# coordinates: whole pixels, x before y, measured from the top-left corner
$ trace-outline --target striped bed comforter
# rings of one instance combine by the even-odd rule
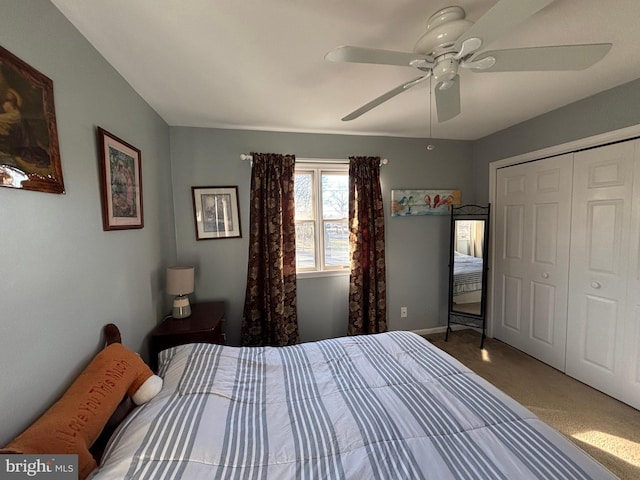
[[[150,402],[134,411],[114,435],[101,465],[94,473],[94,479],[327,479],[525,479],[601,479],[616,478],[602,466],[520,405],[422,338],[410,332],[391,332],[382,334],[339,338],[281,348],[243,348],[204,344],[183,345],[160,353],[160,373],[166,380],[162,392]]]
[[[480,290],[482,289],[483,262],[482,258],[467,255],[456,251],[454,258],[454,272],[453,289],[454,295]]]

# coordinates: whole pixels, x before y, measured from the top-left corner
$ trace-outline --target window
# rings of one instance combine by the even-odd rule
[[[295,173],[295,214],[296,236],[296,254],[297,272],[349,272],[349,239],[348,216],[349,184],[348,164],[316,163],[297,163]]]

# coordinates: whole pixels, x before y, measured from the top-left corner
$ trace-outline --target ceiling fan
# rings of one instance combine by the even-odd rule
[[[426,31],[417,42],[412,53],[342,45],[326,54],[325,59],[330,61],[377,64],[412,67],[420,71],[421,75],[385,93],[347,115],[341,120],[350,121],[429,78],[435,82],[435,103],[438,122],[444,122],[460,114],[460,81],[459,68],[475,72],[502,72],[568,70],[582,70],[592,65],[604,57],[611,48],[611,43],[550,46],[485,51],[481,49],[523,22],[555,0],[500,0],[475,23],[465,19],[465,11],[459,6],[446,7],[433,14],[427,22]]]

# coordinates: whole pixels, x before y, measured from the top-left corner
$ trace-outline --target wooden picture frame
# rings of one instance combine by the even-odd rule
[[[192,188],[196,240],[202,240],[232,238],[241,238],[241,226],[239,210],[238,190],[237,186],[206,187],[198,186]]]
[[[0,186],[51,193],[61,194],[65,192],[61,164],[54,104],[52,80],[36,70],[4,48],[0,46]]]
[[[103,230],[108,231],[112,230],[135,229],[143,228],[144,224],[141,167],[141,151],[123,140],[108,132],[101,127],[97,127],[99,154],[100,183],[103,225]]]

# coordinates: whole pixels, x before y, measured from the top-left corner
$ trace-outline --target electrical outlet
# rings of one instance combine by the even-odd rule
[[[407,318],[408,313],[407,312],[407,307],[401,307],[401,318]]]

